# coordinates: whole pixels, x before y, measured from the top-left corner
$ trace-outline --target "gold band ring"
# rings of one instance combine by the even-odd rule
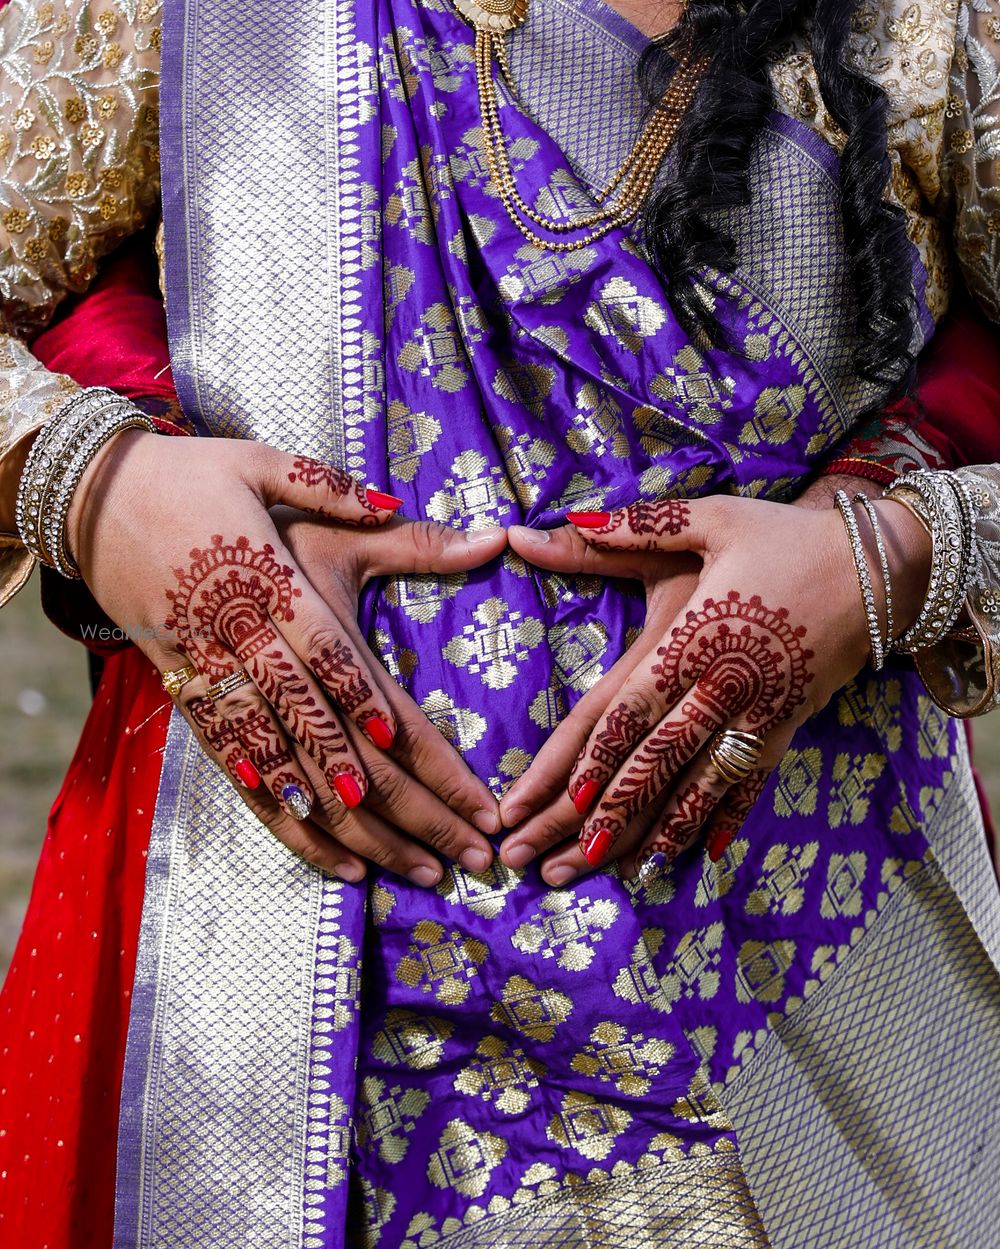
[[[228,674],[208,687],[207,696],[214,701],[224,696],[234,690],[253,681],[245,668],[240,668]]]
[[[709,758],[720,777],[731,785],[746,780],[755,770],[760,762],[764,747],[763,739],[756,734],[734,730],[726,730],[714,735],[708,749]]]
[[[186,665],[182,667],[161,673],[161,681],[162,687],[172,698],[176,698],[185,684],[197,675],[197,670],[192,665]]]

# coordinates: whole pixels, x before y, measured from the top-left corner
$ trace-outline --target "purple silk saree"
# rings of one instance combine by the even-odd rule
[[[975,1164],[992,1129],[977,1090],[996,1079],[996,980],[983,945],[997,947],[997,920],[962,739],[906,667],[863,675],[803,731],[719,865],[695,849],[643,887],[607,871],[557,891],[528,871],[449,872],[430,894],[386,874],[358,888],[324,878],[289,856],[219,783],[178,717],[171,725],[153,835],[122,1108],[116,1246],[377,1247],[558,1246],[974,1245],[993,1216],[976,1199]],[[875,397],[853,374],[834,153],[801,124],[777,115],[757,149],[752,207],[733,222],[746,263],[734,276],[706,273],[704,283],[740,354],[702,350],[683,333],[636,240],[621,232],[567,255],[532,248],[509,222],[487,176],[479,128],[471,31],[446,0],[296,0],[278,7],[170,0],[164,34],[163,151],[169,321],[174,372],[187,413],[213,435],[253,438],[331,459],[405,499],[405,514],[461,527],[559,524],[565,510],[724,490],[780,498],[802,481]],[[643,623],[643,601],[620,586],[533,571],[509,553],[493,566],[459,577],[400,577],[372,589],[365,606],[371,645],[432,719],[498,792],[521,772],[566,710],[610,667]],[[623,156],[641,120],[633,73],[643,40],[597,0],[536,0],[528,24],[508,39],[521,105],[507,96],[502,115],[517,178],[542,211],[573,213]]]

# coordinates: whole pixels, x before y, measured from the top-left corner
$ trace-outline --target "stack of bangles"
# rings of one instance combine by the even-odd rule
[[[961,473],[943,470],[909,472],[895,480],[882,497],[905,505],[929,532],[932,543],[931,571],[926,597],[916,622],[897,638],[894,622],[892,588],[888,558],[877,509],[867,495],[858,494],[852,499],[843,489],[836,492],[835,503],[842,515],[849,537],[870,638],[872,668],[881,670],[890,651],[912,655],[930,648],[951,634],[964,606],[978,567],[976,536],[976,507],[969,488]],[[853,505],[860,504],[866,515],[873,535],[884,592],[885,631],[881,624],[871,570]]]
[[[74,494],[87,469],[99,452],[116,434],[131,428],[141,428],[154,433],[159,431],[154,421],[128,400],[113,391],[103,388],[87,388],[73,395],[39,431],[28,455],[20,478],[15,507],[15,521],[21,541],[36,558],[68,578],[80,578],[80,572],[66,546],[66,522]]]

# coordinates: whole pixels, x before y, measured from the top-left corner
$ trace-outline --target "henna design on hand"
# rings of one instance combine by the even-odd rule
[[[609,848],[623,834],[631,820],[654,801],[679,770],[698,750],[703,738],[695,726],[700,713],[693,703],[685,700],[680,713],[685,719],[664,720],[642,743],[627,768],[605,792],[600,806],[612,808],[610,813],[595,816],[594,821],[610,834]]]
[[[288,481],[312,488],[325,487],[335,499],[354,493],[361,507],[371,515],[360,518],[356,523],[364,526],[378,524],[377,505],[370,496],[370,492],[361,489],[358,482],[352,475],[337,467],[305,456],[297,456],[293,463],[293,468],[288,474]],[[311,515],[328,515],[329,509],[318,507],[304,507],[299,509]],[[385,499],[392,497],[376,492],[376,496]]]
[[[595,763],[603,766],[589,768],[580,774],[580,780],[603,779],[608,775],[608,768],[614,770],[623,752],[631,747],[644,736],[650,725],[649,717],[630,708],[627,703],[621,702],[607,715],[605,725],[595,738],[590,753]],[[579,758],[585,757],[588,749],[586,744]]]
[[[319,702],[311,692],[309,684],[295,667],[280,651],[265,654],[259,674],[259,687],[264,696],[277,710],[294,737],[322,770],[329,784],[335,787],[337,777],[346,773],[352,776],[363,794],[367,783],[366,778],[350,759],[350,747],[344,732],[334,718],[330,707]]]
[[[240,536],[235,543],[225,543],[221,535],[213,535],[211,547],[191,550],[189,569],[174,569],[179,588],[165,593],[173,608],[165,623],[176,636],[178,645],[209,680],[218,680],[231,669],[230,655],[236,653],[244,664],[275,641],[277,634],[270,620],[287,621],[294,620],[294,601],[303,591],[292,584],[293,569],[276,560],[274,548],[267,543],[255,550],[246,537]]]
[[[310,657],[310,666],[323,685],[333,696],[338,705],[349,715],[373,698],[373,692],[355,659],[352,649],[345,642],[337,641],[332,647],[323,646],[318,657]]]
[[[623,527],[641,541],[629,544],[635,549],[658,549],[657,539],[663,536],[678,536],[690,523],[690,508],[686,501],[674,499],[664,499],[656,501],[643,501],[611,513],[607,524],[588,527],[588,533],[597,539],[596,545],[601,545],[599,540],[602,535],[609,535]]]
[[[766,786],[771,773],[771,769],[763,768],[752,773],[745,782],[732,788],[725,796],[717,808],[709,826],[707,838],[707,847],[711,861],[718,861],[730,843],[743,826],[750,812]]]
[[[337,467],[306,456],[297,456],[293,462],[293,469],[288,474],[289,482],[302,484],[310,487],[325,486],[334,496],[343,497],[358,485],[352,476]]]
[[[669,863],[692,842],[717,805],[718,796],[710,790],[703,787],[696,781],[691,781],[671,805],[670,813],[665,815],[655,838],[649,845],[643,859],[647,860],[654,855],[662,856],[664,863]]]
[[[221,756],[223,764],[233,780],[237,781],[236,764],[243,756],[235,729],[218,713],[212,700],[203,694],[184,702],[184,706],[211,749]]]
[[[801,644],[806,628],[789,624],[787,608],[769,609],[756,594],[744,602],[738,590],[731,590],[725,600],[705,599],[700,612],[688,611],[685,623],[674,630],[669,644],[657,649],[658,661],[653,667],[657,691],[667,694],[667,702],[675,702],[696,683],[699,696],[719,723],[745,712],[745,721],[759,732],[782,720],[805,701],[805,687],[814,677],[807,664],[814,654]]]
[[[757,595],[745,600],[733,589],[724,600],[705,599],[699,611],[688,610],[684,623],[673,630],[668,644],[660,647],[650,671],[668,707],[683,699],[679,717],[665,718],[625,763],[621,757],[632,745],[621,728],[642,719],[624,701],[614,710],[614,727],[598,735],[599,746],[590,750],[596,764],[582,773],[581,779],[603,779],[609,767],[620,771],[611,791],[604,794],[600,808],[580,833],[585,852],[597,830],[605,833],[603,844],[613,844],[637,816],[661,795],[671,779],[693,758],[711,734],[738,716],[759,732],[787,718],[805,699],[805,688],[813,676],[807,665],[814,654],[803,646],[804,628],[790,625],[786,608],[769,609]],[[718,801],[719,794],[692,781],[670,804],[649,854],[662,854],[666,862],[687,845]]]

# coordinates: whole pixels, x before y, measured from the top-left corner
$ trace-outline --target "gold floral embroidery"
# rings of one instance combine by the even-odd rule
[[[439,689],[433,691],[420,702],[421,710],[442,734],[461,752],[469,751],[480,741],[487,728],[487,723],[484,717],[472,709],[458,707],[450,695]]]
[[[804,886],[819,853],[819,842],[810,842],[803,845],[795,846],[779,843],[771,847],[766,855],[754,889],[748,894],[745,906],[746,913],[750,915],[780,914],[791,915],[801,910],[805,899]]]
[[[863,901],[861,890],[867,868],[867,857],[864,852],[859,851],[846,854],[831,854],[828,870],[827,886],[820,907],[822,918],[833,919],[841,916],[856,917],[860,915]]]
[[[551,1119],[547,1128],[547,1137],[562,1147],[573,1149],[586,1158],[599,1161],[607,1157],[632,1120],[632,1116],[621,1107],[599,1102],[593,1097],[578,1091],[571,1091],[564,1096],[560,1111]]]
[[[544,959],[554,958],[564,971],[584,971],[594,959],[593,946],[601,941],[604,933],[611,928],[620,911],[619,904],[609,899],[583,897],[570,890],[555,890],[547,893],[541,899],[538,910],[515,930],[511,940],[515,948],[526,954],[539,955]]]
[[[511,1046],[496,1036],[486,1036],[478,1043],[474,1058],[454,1079],[454,1088],[463,1094],[478,1097],[493,1106],[502,1113],[511,1115],[524,1113],[531,1101],[532,1091],[537,1087],[546,1070],[544,1064],[528,1056],[516,1045]]]
[[[817,806],[823,763],[822,751],[814,746],[804,750],[790,749],[783,757],[778,768],[778,776],[773,805],[774,813],[783,817],[814,814]]]
[[[572,1069],[585,1076],[612,1083],[622,1093],[628,1096],[643,1096],[648,1092],[654,1080],[674,1055],[674,1046],[661,1038],[648,1038],[640,1034],[630,1035],[626,1029],[613,1021],[609,1020],[598,1024],[591,1033],[590,1042],[575,1055],[571,1063]]]
[[[409,1146],[409,1138],[430,1100],[429,1092],[414,1088],[404,1088],[400,1085],[387,1086],[385,1081],[372,1075],[362,1079],[360,1093],[360,1111],[356,1126],[358,1144],[364,1150],[377,1151],[383,1161],[394,1164],[404,1160]]]
[[[373,1056],[381,1062],[393,1065],[404,1065],[417,1070],[427,1070],[437,1066],[442,1060],[446,1042],[454,1030],[454,1024],[431,1015],[419,1014],[399,1008],[388,1011],[384,1026],[376,1035],[372,1047]]]
[[[478,1197],[485,1191],[492,1173],[506,1156],[507,1146],[502,1138],[490,1132],[479,1132],[463,1119],[455,1118],[449,1122],[442,1133],[438,1148],[431,1156],[427,1170],[427,1178],[438,1188],[451,1188],[467,1197]]]
[[[459,905],[485,918],[493,919],[503,911],[509,896],[519,883],[523,875],[505,865],[496,857],[484,872],[472,873],[453,863],[449,866],[437,888],[437,893],[454,905]]]
[[[494,1004],[490,1012],[490,1018],[496,1023],[505,1025],[534,1040],[545,1042],[551,1041],[560,1025],[569,1017],[573,1008],[572,1000],[566,995],[554,989],[536,985],[522,975],[511,976],[504,986],[501,999]]]
[[[748,1002],[755,999],[765,1003],[775,1003],[783,996],[785,976],[794,959],[795,943],[786,939],[769,942],[748,940],[741,945],[737,960],[737,973],[735,985],[737,999],[742,1002]]]
[[[491,689],[506,689],[518,676],[518,665],[527,659],[529,651],[541,644],[545,636],[544,624],[535,617],[524,617],[522,612],[510,608],[506,601],[498,597],[490,597],[473,611],[474,623],[464,626],[462,633],[452,638],[443,649],[444,658],[454,665],[480,677],[483,684]]]
[[[697,996],[701,1000],[708,1000],[714,997],[720,986],[721,949],[724,927],[721,922],[716,922],[704,928],[692,930],[684,934],[678,942],[672,958],[665,966],[660,978],[664,995],[670,1003],[678,1001],[683,997],[690,998]]]
[[[885,768],[885,756],[880,753],[851,755],[846,753],[838,753],[834,760],[828,812],[830,827],[836,829],[846,822],[857,826],[866,818],[875,784]]]
[[[455,930],[447,931],[443,925],[429,920],[419,922],[412,930],[409,953],[400,960],[395,971],[397,979],[411,987],[419,987],[423,993],[432,993],[442,1003],[454,1005],[464,1002],[470,993],[470,981],[478,977],[480,967],[487,959],[488,950],[483,942],[466,936]]]

